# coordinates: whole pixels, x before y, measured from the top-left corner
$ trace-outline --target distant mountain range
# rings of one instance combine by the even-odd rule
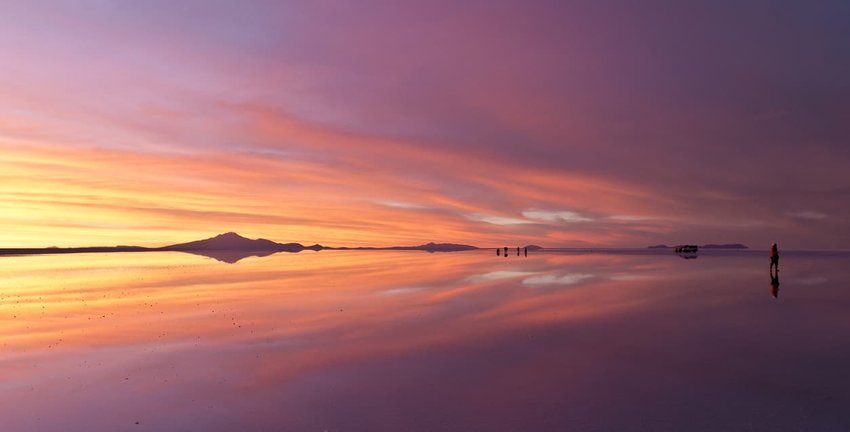
[[[211,238],[185,243],[158,248],[158,250],[169,251],[205,251],[236,250],[259,251],[282,252],[299,252],[307,248],[299,243],[279,243],[265,239],[248,239],[234,232],[228,232]],[[320,249],[322,246],[314,245]]]
[[[698,248],[707,249],[748,249],[748,246],[738,243],[731,244],[708,244],[700,246]],[[661,249],[674,248],[677,246],[669,246],[662,244],[658,244],[660,245],[648,246],[648,248],[653,249]]]
[[[279,243],[265,239],[252,239],[246,238],[234,232],[228,232],[211,238],[156,248],[132,246],[96,247],[83,247],[61,248],[56,247],[40,248],[0,248],[0,255],[56,254],[71,253],[176,251],[189,253],[211,257],[223,262],[234,263],[244,258],[252,256],[265,256],[280,252],[296,253],[306,250],[318,251],[323,250],[414,250],[432,252],[447,252],[473,250],[479,249],[474,246],[449,243],[429,243],[417,246],[373,247],[330,247],[317,244],[310,246],[305,246],[299,243]]]

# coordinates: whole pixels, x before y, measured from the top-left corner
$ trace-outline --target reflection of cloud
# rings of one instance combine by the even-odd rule
[[[657,276],[652,276],[652,277],[645,275],[621,274],[623,275],[616,275],[610,276],[610,280],[625,281],[630,281],[646,279],[653,278],[657,278]]]
[[[642,216],[632,215],[613,215],[608,217],[610,220],[623,221],[632,222],[647,221],[660,219],[657,217]]]
[[[489,281],[494,280],[514,278],[518,277],[527,276],[535,273],[534,272],[514,271],[497,271],[471,276],[467,278],[467,280],[475,282]]]
[[[532,210],[527,210],[522,212],[523,216],[529,219],[540,220],[550,222],[560,221],[567,222],[588,222],[593,220],[593,219],[583,216],[578,213],[564,210],[558,211]]]
[[[800,211],[796,212],[789,212],[788,214],[794,218],[812,220],[819,220],[823,219],[827,217],[825,214],[813,211]]]
[[[522,283],[525,285],[571,285],[593,277],[593,274],[568,274],[560,276],[550,274],[546,275],[534,276],[523,280]]]
[[[820,276],[811,277],[798,279],[797,279],[792,282],[802,285],[817,285],[822,284],[828,282],[827,278]]]

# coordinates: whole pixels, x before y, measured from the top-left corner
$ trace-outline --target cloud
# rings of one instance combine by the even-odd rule
[[[387,200],[383,200],[378,203],[388,207],[403,209],[424,209],[428,208],[427,206],[420,204],[405,202],[401,201]]]
[[[382,291],[377,292],[376,294],[383,295],[396,295],[407,294],[421,291],[425,288],[419,287],[399,287],[397,288],[393,288]]]
[[[529,219],[551,222],[561,221],[562,222],[591,222],[593,219],[572,211],[563,210],[557,211],[533,210],[527,210],[522,212],[523,216]]]
[[[0,82],[16,83],[0,89],[0,222],[21,228],[0,234],[0,242],[18,245],[76,244],[106,237],[129,243],[146,239],[191,240],[197,231],[242,229],[275,238],[378,246],[437,240],[472,243],[635,246],[679,241],[765,243],[781,228],[784,245],[846,248],[850,232],[850,202],[846,111],[847,65],[840,40],[829,36],[844,31],[832,7],[795,6],[795,12],[766,22],[756,6],[673,7],[663,21],[631,3],[584,2],[404,3],[377,0],[374,8],[344,7],[317,2],[272,2],[249,9],[230,2],[172,12],[145,1],[123,8],[77,8],[65,3],[8,7],[0,21]],[[151,236],[121,226],[158,226],[163,230]],[[51,155],[24,151],[25,144],[58,150]],[[753,46],[785,46],[787,50],[750,53]],[[789,227],[791,219],[822,222]],[[670,43],[668,34],[677,34],[685,44]],[[705,56],[683,55],[681,45]],[[61,225],[93,228],[74,231]]]
[[[520,225],[533,223],[532,221],[521,219],[506,217],[490,215],[478,214],[472,214],[470,215],[466,215],[467,218],[471,220],[483,222],[496,225]]]

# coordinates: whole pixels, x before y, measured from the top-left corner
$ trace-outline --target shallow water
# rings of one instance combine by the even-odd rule
[[[764,254],[707,253],[689,261],[667,253],[532,253],[527,257],[498,257],[491,251],[444,253],[369,251],[325,251],[246,258],[234,264],[176,252],[0,257],[0,425],[3,431],[466,430],[850,430],[850,255],[783,254],[779,291],[774,294]]]

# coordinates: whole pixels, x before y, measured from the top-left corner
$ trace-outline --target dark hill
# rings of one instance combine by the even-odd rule
[[[431,252],[449,252],[475,250],[479,249],[477,246],[449,243],[435,243],[431,242],[426,244],[415,246],[374,247],[322,247],[323,249],[334,250],[415,250]]]
[[[473,250],[478,249],[477,247],[468,245],[449,243],[437,243],[431,242],[426,244],[417,246],[410,247],[409,249],[414,250],[420,250],[432,252],[464,251],[469,250]],[[401,249],[406,249],[402,247]]]
[[[257,251],[277,251],[298,252],[304,249],[303,245],[296,243],[288,243],[284,244],[278,243],[265,239],[250,239],[243,237],[233,232],[229,232],[207,239],[167,246],[158,249],[160,250],[171,251],[207,251],[212,250],[217,251],[226,250]]]
[[[233,232],[228,232],[211,238],[155,248],[132,246],[60,248],[55,247],[41,248],[0,248],[0,255],[58,254],[69,253],[114,252],[140,252],[173,251],[184,252],[211,257],[224,262],[233,263],[250,256],[266,256],[278,252],[300,252],[306,250],[318,251],[323,250],[417,250],[431,252],[444,252],[474,250],[479,248],[473,246],[449,243],[429,243],[417,246],[381,247],[329,247],[316,244],[306,247],[299,243],[279,243],[265,239],[250,239]]]

